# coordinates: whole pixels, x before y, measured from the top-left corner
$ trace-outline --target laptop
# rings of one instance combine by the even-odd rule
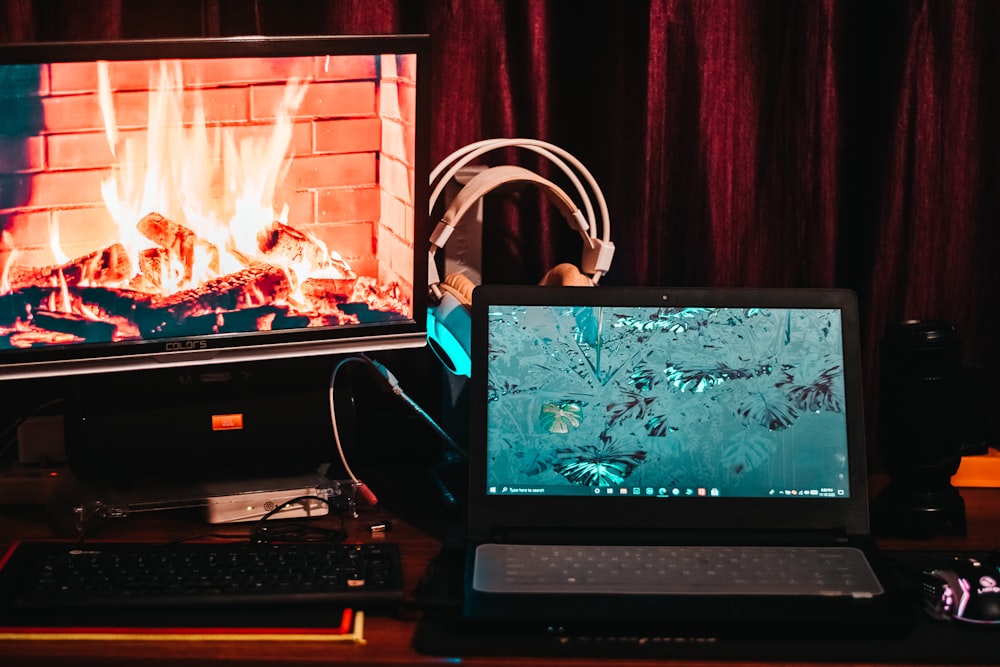
[[[521,620],[560,628],[587,623],[731,622],[737,625],[800,621],[868,623],[886,614],[889,584],[870,535],[857,307],[854,292],[839,289],[597,288],[482,285],[473,294],[470,479],[463,615],[469,619]],[[702,582],[696,568],[670,569],[707,549],[714,556],[727,554],[734,568],[777,551],[850,571],[847,582],[817,583],[779,565],[781,586],[755,580],[747,586]],[[564,569],[563,559],[573,560],[573,570]],[[621,579],[636,568],[636,580]],[[590,561],[581,571],[577,559]]]

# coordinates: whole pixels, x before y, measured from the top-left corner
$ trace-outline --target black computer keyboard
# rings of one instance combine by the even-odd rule
[[[48,542],[20,542],[0,569],[0,597],[17,609],[50,609],[204,605],[297,604],[319,603],[362,609],[400,600],[404,595],[397,544],[287,543],[262,544],[236,543],[172,543],[168,544]]]

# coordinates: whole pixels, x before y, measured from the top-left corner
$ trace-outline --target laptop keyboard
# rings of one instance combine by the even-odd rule
[[[175,543],[163,546],[139,543],[112,543],[31,542],[19,544],[0,572],[1,597],[8,597],[14,606],[25,608],[135,607],[154,606],[276,604],[320,602],[360,608],[401,598],[403,593],[398,547],[393,543],[365,544],[287,543],[256,545],[245,543]]]
[[[476,549],[473,587],[478,591],[502,593],[708,595],[773,595],[875,597],[883,590],[862,551],[849,547],[816,548],[812,547],[702,546],[580,546],[487,544]]]

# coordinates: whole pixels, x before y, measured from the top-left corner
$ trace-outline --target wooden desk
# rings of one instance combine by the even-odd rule
[[[5,666],[70,664],[76,667],[92,665],[142,665],[146,667],[171,664],[293,665],[297,664],[404,665],[454,664],[458,659],[420,655],[410,645],[416,624],[415,612],[397,617],[367,616],[365,627],[366,644],[360,645],[317,642],[231,641],[192,642],[144,641],[0,641],[0,663]],[[945,536],[919,542],[888,538],[881,543],[888,549],[940,550],[950,551],[987,550],[1000,546],[1000,489],[962,489],[967,506],[968,537]],[[442,545],[435,537],[383,512],[368,509],[348,527],[350,540],[371,540],[367,524],[389,518],[393,520],[393,530],[384,538],[402,544],[404,583],[409,591],[414,591],[429,562]],[[205,532],[206,526],[180,512],[154,512],[105,522],[93,536],[102,539],[173,539]],[[0,507],[0,547],[5,548],[16,539],[43,539],[55,536],[46,513],[38,508]],[[552,665],[554,660],[506,657],[461,658],[463,664],[487,666]],[[606,660],[594,658],[571,661],[575,665],[651,665],[663,663],[651,660]],[[246,526],[227,526],[224,530],[242,534]],[[688,665],[712,664],[701,661],[687,661]],[[732,666],[742,663],[729,661],[717,663]],[[803,663],[782,663],[789,666]]]

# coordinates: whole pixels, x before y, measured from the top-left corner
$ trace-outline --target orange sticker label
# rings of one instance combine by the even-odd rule
[[[212,415],[212,431],[227,430],[239,430],[243,428],[243,414],[223,414],[221,415]]]

